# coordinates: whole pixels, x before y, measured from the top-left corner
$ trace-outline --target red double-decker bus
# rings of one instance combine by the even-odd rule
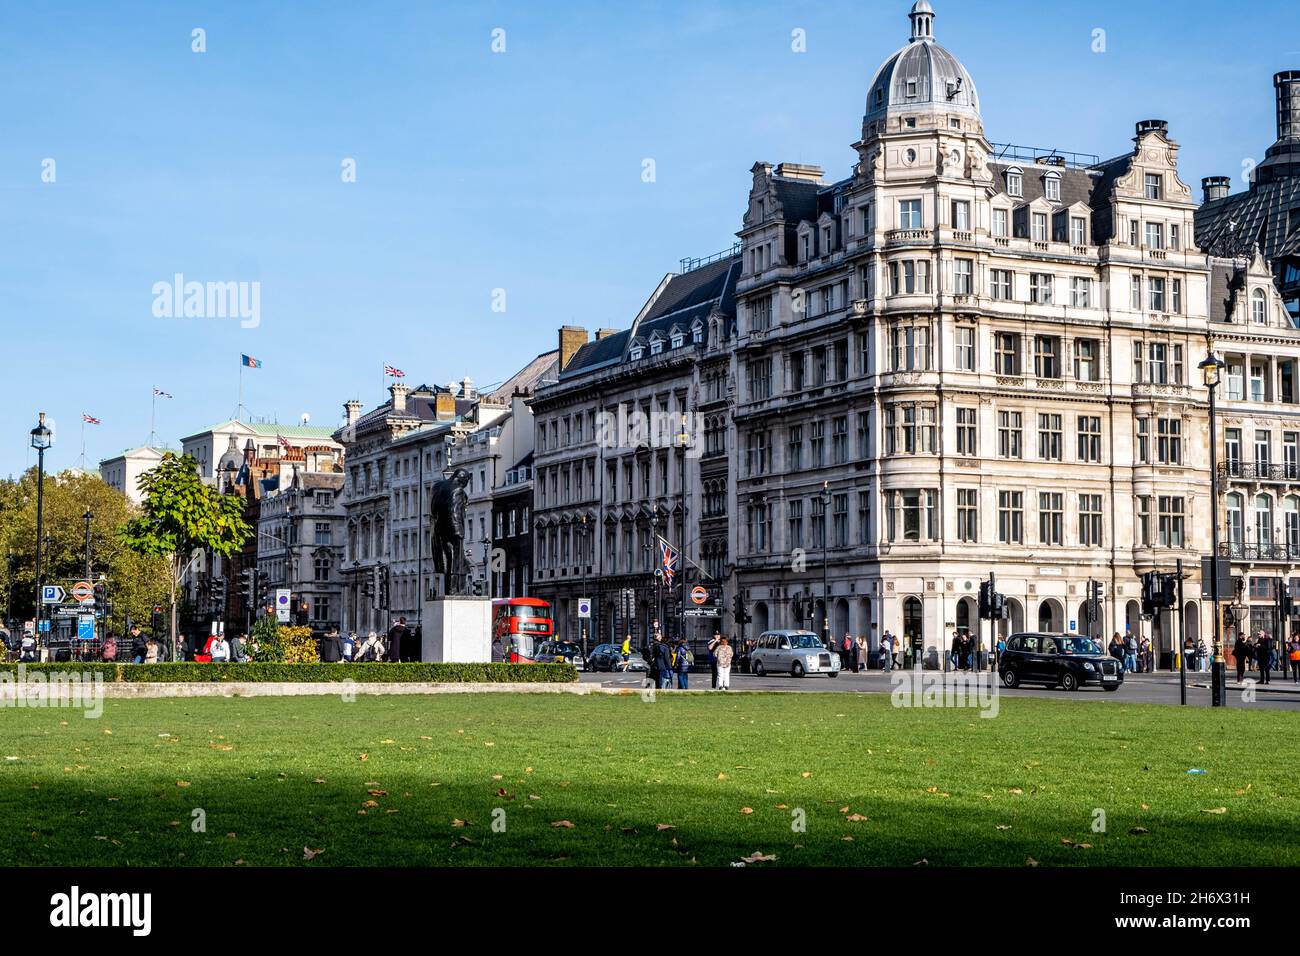
[[[493,635],[501,640],[503,660],[510,663],[533,663],[538,644],[552,637],[554,632],[550,603],[530,596],[493,599]]]

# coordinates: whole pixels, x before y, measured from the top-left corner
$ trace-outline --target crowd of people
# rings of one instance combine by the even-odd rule
[[[1293,636],[1282,645],[1261,628],[1254,637],[1247,633],[1238,635],[1232,649],[1232,655],[1235,661],[1237,682],[1242,683],[1248,673],[1256,673],[1259,683],[1266,684],[1271,683],[1271,672],[1279,669],[1284,680],[1289,672],[1293,682],[1300,685],[1300,636]]]

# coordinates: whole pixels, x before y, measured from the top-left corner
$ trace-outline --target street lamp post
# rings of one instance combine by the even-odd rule
[[[587,543],[591,528],[588,522],[588,516],[584,514],[580,518],[575,528],[578,538],[578,562],[581,569],[581,579],[579,601],[585,596],[586,586],[587,558]],[[587,658],[587,624],[581,616],[579,608],[578,621],[581,651],[584,662]]]
[[[1226,706],[1226,668],[1223,652],[1219,598],[1219,570],[1217,450],[1216,392],[1224,362],[1208,350],[1207,355],[1198,365],[1209,394],[1209,439],[1210,449],[1211,525],[1211,596],[1213,611],[1213,657],[1211,681],[1212,687],[1212,707]]]
[[[828,648],[831,647],[829,633],[829,605],[828,572],[829,520],[831,498],[828,481],[824,481],[820,497],[822,503],[821,528],[821,534],[823,541],[823,642]]]
[[[93,518],[93,512],[89,509],[82,515],[85,523],[84,540],[84,580],[90,581],[92,575],[91,525]]]
[[[41,625],[43,613],[42,590],[43,524],[43,502],[44,452],[52,446],[52,433],[45,423],[45,412],[40,412],[37,427],[31,430],[30,435],[31,447],[38,451],[37,514],[35,571],[36,587],[36,638],[40,641]]]

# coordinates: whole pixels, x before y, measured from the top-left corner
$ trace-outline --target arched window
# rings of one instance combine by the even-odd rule
[[[1255,521],[1256,541],[1261,547],[1271,545],[1273,538],[1272,498],[1268,495],[1262,494],[1255,497]]]
[[[1059,202],[1061,198],[1061,179],[1059,174],[1054,172],[1049,172],[1045,178],[1045,194],[1048,201],[1055,202]]]
[[[692,328],[692,340],[693,344],[701,344],[703,340],[704,327],[702,323],[696,322]]]
[[[1241,494],[1231,493],[1226,496],[1227,516],[1227,537],[1230,544],[1241,546],[1243,540],[1244,529],[1243,502]]]
[[[1284,504],[1284,512],[1287,558],[1293,560],[1300,556],[1300,497],[1292,495],[1286,498]]]
[[[1253,291],[1251,299],[1251,322],[1257,324],[1267,324],[1267,313],[1265,292],[1261,289],[1257,289]]]
[[[1007,190],[1008,195],[1015,197],[1019,197],[1023,196],[1023,171],[1017,167],[1012,167],[1006,172]]]

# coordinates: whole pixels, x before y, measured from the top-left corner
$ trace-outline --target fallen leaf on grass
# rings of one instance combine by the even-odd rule
[[[1015,795],[1022,795],[1024,791],[1020,788],[1011,788],[1008,792]]]
[[[188,787],[191,785],[189,781],[181,780],[176,780],[176,787]]]
[[[363,807],[370,808],[379,807],[379,802],[373,799],[369,799],[364,801],[362,805]]]
[[[729,775],[724,772],[720,772],[717,777],[718,780],[725,780],[729,779]]]
[[[788,805],[783,803],[775,805],[775,808],[782,810],[789,809]]]
[[[748,807],[742,807],[739,812],[746,815],[751,814],[754,812],[752,808]]]
[[[996,829],[1001,831],[1010,830],[1012,826],[1003,824],[996,825]]]
[[[764,854],[759,851],[755,851],[752,855],[740,858],[747,864],[775,861],[777,858],[775,854]]]
[[[1218,807],[1211,809],[1202,809],[1200,812],[1208,814],[1224,814],[1228,811],[1226,807]]]
[[[1026,866],[1035,867],[1039,866],[1039,861],[1038,861],[1032,857],[1027,857],[1025,863]]]
[[[530,801],[531,800],[540,800],[541,798],[539,795],[531,794],[529,796]]]
[[[554,828],[561,828],[572,829],[576,826],[571,822],[567,820],[561,820],[557,821],[553,821],[550,825]]]
[[[321,778],[317,778],[313,780],[314,785],[315,784],[323,784],[327,781]]]
[[[1128,832],[1134,835],[1147,834],[1149,830],[1143,827],[1135,826],[1130,828]]]
[[[359,755],[359,761],[368,761],[368,754],[363,753]]]
[[[675,825],[668,824],[662,823],[658,823],[656,826],[656,830],[659,831],[671,830],[676,829]]]
[[[304,855],[303,860],[311,860],[323,852],[323,848],[317,849],[313,849],[304,846],[303,851]]]
[[[467,826],[467,821],[458,818],[452,820],[450,824],[454,827],[461,828]]]
[[[868,820],[868,817],[858,813],[854,813],[845,817],[846,820],[852,822],[859,822]]]
[[[922,858],[914,862],[913,866],[924,866],[928,865],[928,859]]]
[[[810,778],[812,776],[812,772],[811,772],[806,771],[801,773],[801,776],[806,779],[806,778]]]

